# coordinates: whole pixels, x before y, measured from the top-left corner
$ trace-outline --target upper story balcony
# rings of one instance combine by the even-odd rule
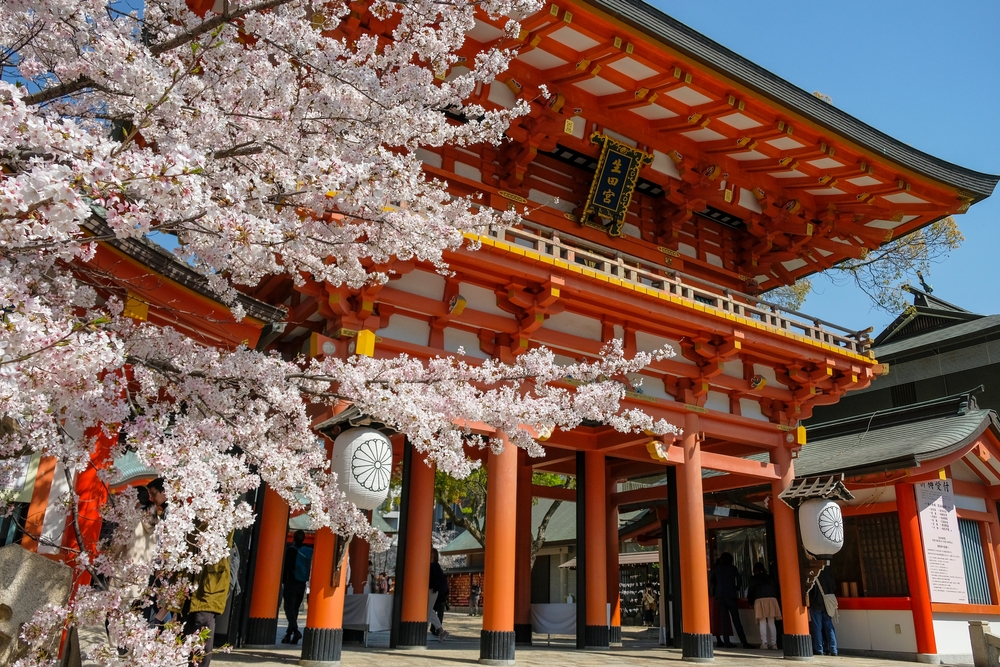
[[[711,282],[638,257],[598,246],[579,237],[525,221],[520,227],[513,227],[491,233],[489,237],[474,237],[485,245],[548,264],[564,272],[580,274],[628,290],[653,296],[665,302],[680,305],[754,328],[769,330],[793,339],[869,363],[874,363],[870,348],[869,329],[856,331]]]

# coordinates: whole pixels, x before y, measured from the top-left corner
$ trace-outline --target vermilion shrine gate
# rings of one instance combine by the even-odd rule
[[[997,179],[941,161],[892,139],[638,1],[552,4],[524,20],[517,40],[504,39],[502,22],[482,17],[466,42],[467,58],[497,42],[520,50],[506,75],[476,91],[473,101],[488,107],[511,107],[519,99],[531,100],[531,113],[512,124],[505,145],[420,151],[428,176],[445,180],[456,195],[483,194],[482,205],[522,213],[525,222],[446,257],[454,275],[440,276],[432,267],[398,260],[385,267],[396,275],[386,285],[357,289],[312,283],[297,289],[287,277],[271,277],[247,294],[260,303],[256,324],[228,326],[221,333],[185,323],[211,345],[262,341],[285,354],[351,355],[374,339],[373,355],[427,358],[463,350],[469,357],[509,359],[535,346],[546,346],[567,362],[596,356],[604,343],[618,337],[629,352],[673,346],[678,356],[653,363],[637,376],[625,403],[683,427],[684,437],[653,440],[645,434],[623,435],[599,424],[551,434],[542,460],[511,449],[484,457],[489,476],[482,661],[510,665],[518,642],[530,642],[530,511],[532,496],[561,493],[531,486],[532,469],[572,474],[578,477],[579,646],[602,648],[621,640],[618,595],[618,507],[669,494],[670,542],[681,591],[672,603],[685,658],[712,658],[703,495],[767,483],[776,497],[793,480],[796,451],[807,443],[800,420],[885,371],[868,352],[867,332],[852,331],[759,301],[756,295],[870,250],[990,196]],[[434,471],[397,438],[395,457],[406,462],[393,646],[425,645]],[[287,508],[276,493],[265,494],[253,583],[248,643],[273,643]],[[332,582],[333,534],[318,533],[303,660],[339,661],[346,569]],[[803,604],[794,512],[772,501],[787,657],[811,656],[807,611]],[[152,321],[177,323],[172,302],[217,307],[183,287],[184,278],[153,265],[159,279],[130,286]],[[389,33],[390,28],[357,3],[336,36]],[[668,488],[617,493],[618,481],[666,469]],[[148,271],[149,260],[108,246],[97,255]],[[354,543],[355,591],[366,580],[366,546]],[[332,413],[316,417],[330,435],[346,423]],[[284,319],[263,303],[288,308]]]

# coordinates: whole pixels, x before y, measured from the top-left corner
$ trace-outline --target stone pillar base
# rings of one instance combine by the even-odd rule
[[[585,628],[585,636],[584,645],[586,649],[607,649],[610,647],[609,626],[597,626],[587,625]]]
[[[248,619],[247,634],[243,643],[243,648],[263,648],[275,646],[276,641],[278,618],[257,618],[251,617]]]
[[[312,628],[306,627],[303,636],[302,651],[299,663],[305,667],[334,667],[340,664],[343,640],[343,628]]]
[[[811,635],[797,635],[783,634],[783,651],[785,659],[796,660],[810,660],[813,655]]]
[[[531,624],[514,624],[515,645],[532,645],[532,628]]]
[[[480,663],[486,665],[504,666],[515,665],[515,632],[482,630],[480,641]]]
[[[404,649],[409,648],[426,648],[427,644],[427,634],[428,622],[424,621],[402,621],[400,624],[396,648]]]
[[[709,634],[703,634],[683,633],[682,638],[682,656],[684,660],[692,662],[710,662],[714,661],[713,637]]]

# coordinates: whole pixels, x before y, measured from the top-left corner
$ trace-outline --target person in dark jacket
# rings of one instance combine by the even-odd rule
[[[752,648],[747,639],[739,615],[738,600],[742,586],[742,578],[739,570],[735,567],[732,553],[724,552],[710,571],[710,588],[713,592],[723,618],[729,617],[744,648]],[[733,645],[726,636],[723,646],[731,649]]]
[[[429,583],[429,609],[428,618],[431,624],[431,632],[440,641],[444,641],[450,633],[443,629],[443,617],[449,593],[449,585],[446,577],[439,563],[439,555],[437,549],[432,549]]]
[[[777,635],[775,621],[782,618],[778,598],[777,587],[761,561],[754,565],[754,573],[750,580],[748,588],[748,601],[754,609],[755,618],[759,625],[762,649],[776,649]]]
[[[293,542],[286,547],[282,572],[282,579],[284,610],[288,626],[281,643],[286,644],[297,644],[302,636],[297,623],[300,608],[304,597],[308,575],[309,567],[304,564],[298,568],[299,572],[296,577],[296,565],[300,559],[309,558],[311,567],[311,554],[303,550],[304,546],[305,532],[297,529],[293,535]]]
[[[835,581],[828,566],[823,568],[808,592],[808,604],[810,620],[810,632],[812,639],[814,655],[821,655],[836,656],[838,652],[836,634],[832,618],[827,611],[824,595],[835,595]]]

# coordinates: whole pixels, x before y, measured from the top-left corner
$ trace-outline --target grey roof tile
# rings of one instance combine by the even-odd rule
[[[941,329],[932,331],[905,339],[895,343],[890,343],[876,347],[873,350],[877,359],[889,358],[905,352],[914,352],[921,349],[938,346],[948,341],[955,340],[981,333],[985,335],[989,331],[1000,328],[1000,315],[991,315],[960,323]]]
[[[854,474],[916,467],[922,462],[943,456],[968,445],[989,428],[1000,436],[1000,420],[993,410],[979,409],[971,392],[904,407],[867,414],[818,425],[808,429],[808,443],[801,450],[795,463],[796,477],[802,477],[841,472]]]

